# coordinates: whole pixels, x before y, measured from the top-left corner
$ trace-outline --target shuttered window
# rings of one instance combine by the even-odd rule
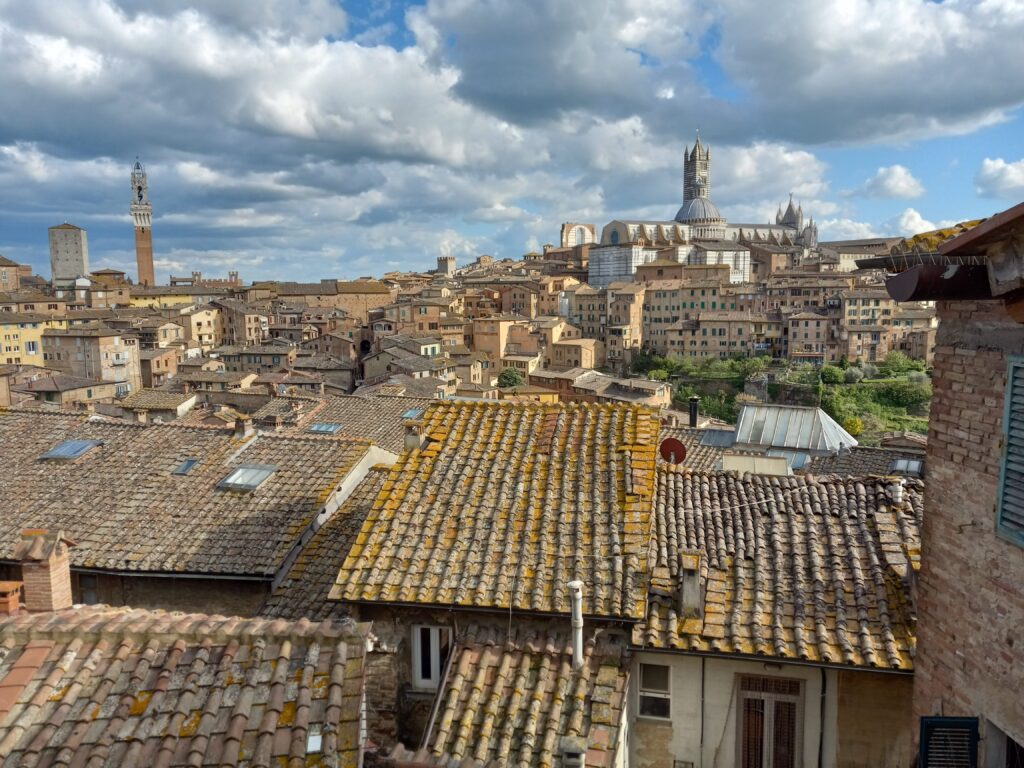
[[[920,755],[920,768],[977,768],[978,720],[974,718],[932,717],[921,717]]]
[[[1010,358],[1004,413],[1004,450],[997,518],[997,531],[1001,536],[1024,546],[1024,358]]]
[[[740,709],[738,742],[739,758],[736,764],[744,768],[799,768],[801,762],[800,745],[801,730],[799,716],[801,701],[801,684],[799,680],[781,678],[742,676],[739,681],[740,693]]]

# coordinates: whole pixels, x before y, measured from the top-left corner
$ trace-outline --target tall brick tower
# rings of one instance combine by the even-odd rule
[[[148,197],[148,186],[145,170],[137,158],[131,174],[132,199],[130,210],[134,226],[137,264],[137,277],[139,285],[148,286],[154,285],[153,251],[151,226],[152,220],[152,207]]]

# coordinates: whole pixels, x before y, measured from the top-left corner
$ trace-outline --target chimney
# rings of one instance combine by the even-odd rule
[[[573,647],[573,657],[572,666],[574,670],[580,670],[583,665],[583,628],[582,605],[582,595],[583,581],[575,580],[568,583],[571,601],[571,616]]]
[[[65,609],[72,606],[72,596],[69,557],[69,549],[76,545],[73,541],[65,537],[63,531],[50,532],[38,529],[22,530],[21,539],[15,547],[14,558],[21,563],[26,609],[31,612],[46,612]]]
[[[904,480],[901,479],[893,482],[889,487],[889,494],[894,505],[901,505],[903,501],[904,484]]]
[[[0,581],[0,616],[14,616],[18,614],[20,606],[20,597],[22,586],[22,582],[14,581]]]
[[[679,601],[678,610],[680,615],[685,618],[700,618],[703,614],[703,601],[700,572],[701,568],[701,553],[696,551],[685,551],[681,553],[679,581]]]
[[[234,427],[234,436],[239,439],[243,439],[251,436],[254,432],[252,419],[246,416],[242,416],[236,419]]]
[[[695,395],[689,398],[689,428],[696,428],[698,424],[698,419],[699,397]]]

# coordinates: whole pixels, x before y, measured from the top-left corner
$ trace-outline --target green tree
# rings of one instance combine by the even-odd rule
[[[669,372],[664,369],[655,369],[648,372],[649,379],[656,381],[667,381],[669,376]]]
[[[854,384],[860,382],[864,377],[864,372],[858,367],[850,366],[844,372],[844,381],[848,384]]]
[[[506,388],[520,386],[524,384],[525,380],[521,372],[515,368],[507,367],[499,374],[497,382],[500,388]]]
[[[841,384],[844,379],[844,373],[842,369],[836,366],[830,365],[823,365],[820,371],[821,377],[821,381],[826,384]]]

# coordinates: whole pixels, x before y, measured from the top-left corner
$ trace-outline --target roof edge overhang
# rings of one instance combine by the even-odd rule
[[[932,263],[928,264],[921,263],[887,278],[885,286],[890,297],[899,302],[929,300],[993,299],[987,267],[982,265]]]
[[[840,671],[857,671],[869,673],[880,673],[905,676],[912,676],[914,672],[913,668],[896,668],[885,666],[874,666],[859,664],[849,664],[822,662],[786,657],[753,654],[692,650],[677,648],[661,648],[637,645],[629,642],[628,651],[635,653],[654,653],[697,656],[735,661],[746,661],[760,663],[786,664],[816,668],[829,669]]]
[[[460,605],[456,604],[396,601],[387,601],[376,599],[357,599],[335,598],[329,595],[328,602],[365,606],[395,608],[412,608],[435,611],[439,610],[452,612],[497,614],[507,616],[511,614],[519,617],[552,618],[563,618],[567,620],[571,618],[570,612],[524,610],[515,608],[492,606]],[[638,625],[645,619],[640,617],[601,615],[584,613],[583,617],[585,621],[599,622],[611,625],[619,624]]]

